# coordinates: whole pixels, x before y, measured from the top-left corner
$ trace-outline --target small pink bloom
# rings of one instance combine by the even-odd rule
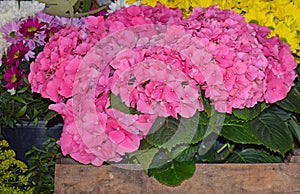
[[[96,16],[88,16],[85,20],[85,24],[87,28],[90,32],[95,33],[98,35],[99,35],[103,34],[105,30],[104,23],[104,17],[102,16],[94,17]]]
[[[220,66],[225,68],[229,67],[233,65],[233,62],[235,57],[235,53],[229,49],[230,48],[224,45],[222,45],[216,48],[218,49],[214,52],[216,52],[216,56],[215,56],[217,61],[218,61]]]
[[[270,103],[274,103],[285,98],[287,94],[287,90],[285,84],[284,86],[283,80],[279,79],[273,79],[268,83],[266,92],[265,94],[266,102]]]

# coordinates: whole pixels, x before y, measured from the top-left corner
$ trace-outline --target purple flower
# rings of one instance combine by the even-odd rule
[[[23,70],[18,68],[17,66],[10,66],[6,71],[4,74],[4,79],[6,83],[5,87],[8,89],[15,89],[19,86],[23,85],[23,81],[22,77],[24,74]]]
[[[19,43],[11,45],[8,49],[7,53],[7,57],[3,62],[8,65],[13,65],[14,63],[17,67],[21,59],[23,59],[26,54],[28,53],[29,49],[28,47],[23,44],[23,42],[19,42]]]
[[[14,44],[22,40],[23,39],[24,39],[22,34],[19,31],[20,25],[14,21],[13,21],[9,23],[8,23],[2,27],[1,32],[4,33],[6,41],[11,43]]]

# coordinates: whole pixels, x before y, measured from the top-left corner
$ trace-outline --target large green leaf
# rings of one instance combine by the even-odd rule
[[[152,148],[148,150],[138,150],[135,152],[131,154],[134,155],[138,161],[139,163],[146,172],[148,172],[149,167],[150,169],[150,164],[151,164],[154,157],[159,151],[159,149],[157,148]]]
[[[280,117],[272,113],[267,113],[269,112],[265,111],[258,117],[250,121],[250,127],[253,132],[256,136],[263,144],[265,146],[269,149],[273,151],[281,153],[283,155],[289,150],[293,147],[293,142],[292,135],[289,130],[286,124],[282,121]]]
[[[250,126],[248,122],[244,122],[228,121],[226,120],[222,129],[221,134],[221,135],[227,139],[232,141],[236,143],[245,144],[262,144],[262,142],[258,139],[254,133],[250,128]]]
[[[189,178],[192,177],[195,171],[196,167],[195,166],[196,162],[195,160],[183,161],[180,160],[186,157],[181,157],[176,160],[172,158],[172,154],[166,150],[162,149],[161,149],[159,153],[157,153],[153,160],[152,164],[150,166],[148,173],[150,176],[154,176],[160,182],[170,186],[176,186],[183,182],[184,180]],[[183,154],[187,154],[188,151]]]
[[[181,117],[178,119],[171,117],[166,118],[158,117],[152,126],[149,133],[146,138],[147,142],[154,146],[157,146],[168,149],[169,151],[176,146],[180,144],[187,144],[196,143],[203,139],[207,132],[209,121],[206,116],[202,116],[206,113],[196,112],[194,116],[190,118],[183,118]],[[197,137],[197,140],[194,138]]]
[[[300,127],[299,122],[298,122],[296,117],[293,116],[288,122],[288,124],[289,128],[296,139],[300,142]]]
[[[209,148],[205,153],[201,154],[200,154],[199,158],[200,156],[200,161],[203,162],[214,162],[218,160],[220,160],[220,156],[218,154],[216,149],[215,148],[215,144]]]
[[[286,111],[278,106],[274,105],[272,106],[270,106],[265,112],[271,113],[276,115],[283,121],[289,120],[291,117],[292,113]]]
[[[180,118],[179,121],[177,129],[174,135],[167,141],[162,144],[161,147],[165,148],[169,150],[170,150],[179,144],[190,144],[193,138],[197,132],[198,128],[200,113],[198,112],[196,112],[194,116],[190,118]],[[163,132],[167,132],[169,131],[165,131]]]
[[[296,113],[300,113],[300,82],[297,82],[290,92],[288,94],[286,98],[285,99],[278,102],[277,103],[280,107],[288,111],[294,112]]]
[[[182,162],[172,161],[165,164],[160,168],[153,168],[149,170],[149,175],[154,177],[160,182],[170,186],[176,186],[183,182],[185,180],[193,176],[194,173],[196,168],[195,166],[195,162]]]
[[[266,104],[265,104],[260,103],[256,105],[252,108],[237,109],[233,109],[232,111],[235,116],[240,119],[246,120],[250,120],[256,117],[266,108]]]
[[[199,120],[198,129],[191,143],[197,143],[201,141],[213,133],[218,135],[220,132],[222,128],[225,118],[225,114],[218,113],[216,112],[212,113],[211,117],[207,117],[209,116],[204,112],[200,112],[199,115]]]
[[[102,10],[106,8],[106,6],[103,6],[97,9],[96,9],[86,12],[85,11],[89,9],[89,7],[91,4],[91,0],[84,0],[83,3],[83,9],[82,11],[79,10],[78,11],[79,6],[82,1],[78,0],[38,0],[39,2],[44,3],[45,3],[47,7],[48,8],[44,10],[45,13],[56,16],[67,17],[72,17],[70,18],[77,17],[85,17],[83,16],[91,15],[97,13]],[[75,13],[77,14],[74,13],[79,11],[82,12],[83,11],[84,13]]]
[[[171,154],[172,154],[172,158],[178,162],[192,161],[194,160],[198,150],[198,146],[194,145],[187,145],[181,144],[172,149]]]
[[[180,121],[172,117],[171,117],[166,118],[158,117],[155,121],[150,130],[146,138],[147,142],[155,146],[161,146],[170,140],[175,134],[177,132]]]
[[[260,149],[256,149],[248,148],[250,149],[245,149],[240,152],[235,152],[228,158],[228,162],[231,163],[278,163],[282,162],[281,158],[277,156],[272,155],[265,151]]]
[[[46,13],[52,15],[64,17],[74,17],[74,10],[73,6],[76,4],[77,0],[39,0],[39,2],[44,3],[45,3],[48,8],[44,11]]]

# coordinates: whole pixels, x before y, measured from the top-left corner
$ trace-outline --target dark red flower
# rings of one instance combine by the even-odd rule
[[[32,19],[25,20],[24,23],[21,24],[20,30],[21,34],[23,34],[25,38],[25,39],[30,40],[34,38],[36,32],[40,31],[41,29],[45,24],[43,22],[39,22],[37,18],[36,17]]]
[[[16,66],[10,66],[6,71],[4,74],[4,79],[6,83],[5,87],[8,89],[15,89],[19,86],[23,85],[23,81],[22,77],[24,74],[22,69],[20,69]]]
[[[12,65],[14,64],[18,66],[19,63],[21,59],[23,59],[25,55],[26,55],[29,50],[29,48],[22,43],[24,42],[19,42],[19,43],[11,45],[8,49],[7,53],[7,57],[5,61],[4,59],[4,63],[8,65]]]

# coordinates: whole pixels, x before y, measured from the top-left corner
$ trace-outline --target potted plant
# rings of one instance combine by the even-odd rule
[[[190,10],[195,3],[188,4],[188,10],[180,4],[175,5],[184,11],[184,18],[181,10],[168,8],[158,2],[155,7],[144,5],[134,5],[111,12],[107,18],[92,16],[86,17],[82,26],[69,26],[56,33],[31,65],[29,80],[32,90],[55,102],[49,107],[63,116],[64,122],[64,129],[59,143],[63,153],[84,164],[92,164],[98,166],[107,163],[139,163],[148,173],[163,183],[173,186],[181,183],[192,176],[197,162],[270,162],[274,163],[283,161],[299,143],[299,123],[294,113],[299,113],[299,83],[297,70],[299,59],[299,42],[292,47],[284,41],[289,37],[272,36],[268,27],[261,26],[257,20],[246,21],[244,16],[229,10],[225,10],[212,6],[204,9],[195,7],[190,14]],[[232,3],[232,7],[244,14],[250,6]],[[170,8],[175,4],[165,2]],[[292,1],[289,6],[299,6]],[[109,7],[119,7],[116,3]]]
[[[25,154],[33,145],[41,147],[42,142],[46,140],[48,136],[59,137],[61,130],[61,121],[59,116],[55,112],[48,109],[51,101],[43,98],[38,94],[34,94],[30,89],[30,85],[27,78],[30,70],[30,64],[38,53],[42,50],[43,46],[54,33],[69,23],[70,19],[51,16],[40,12],[45,8],[45,4],[34,1],[21,1],[19,5],[17,1],[1,1],[1,7],[6,9],[1,16],[1,44],[0,89],[0,107],[1,111],[0,116],[0,125],[1,133],[9,142],[11,146],[17,153],[17,159],[27,161]]]
[[[282,15],[277,16],[271,2],[255,2],[269,5],[263,7],[276,22],[269,28],[260,23],[259,18],[251,19],[251,3],[231,2],[220,5],[235,11],[221,9],[214,6],[201,9],[199,3],[192,1],[183,1],[186,3],[160,1],[165,4],[142,1],[145,5],[130,5],[121,0],[111,4],[108,16],[93,16],[81,17],[81,25],[69,25],[55,33],[30,65],[30,72],[28,79],[32,91],[54,102],[48,107],[63,116],[64,122],[63,132],[58,142],[64,155],[69,155],[80,163],[98,166],[105,164],[128,163],[140,164],[146,172],[161,182],[170,186],[176,186],[193,176],[197,163],[233,163],[279,163],[284,161],[300,143],[300,129],[296,114],[300,112],[299,80],[297,71],[299,60],[299,26],[289,20],[288,28],[293,28],[294,33],[284,36],[273,36],[274,30],[279,28],[282,19]],[[75,16],[76,1],[58,1],[52,4],[48,1],[46,10],[47,14]],[[283,2],[295,10],[299,9],[299,5],[293,1]],[[62,10],[62,5],[69,5]],[[248,13],[250,18],[245,19]]]

